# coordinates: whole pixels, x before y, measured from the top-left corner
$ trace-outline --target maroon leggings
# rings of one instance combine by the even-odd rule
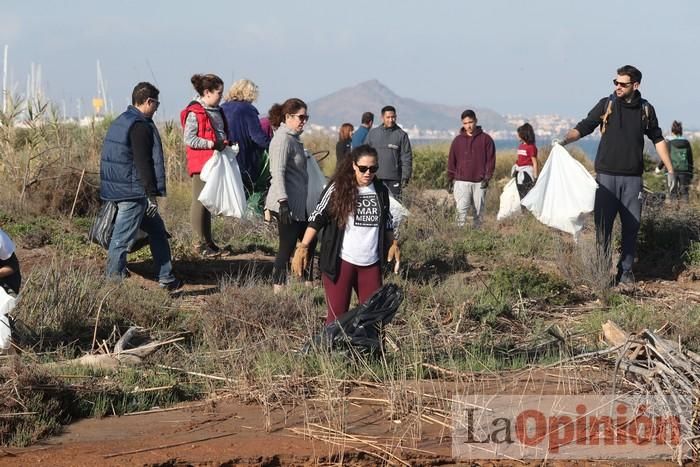
[[[382,285],[381,267],[379,262],[369,266],[356,266],[341,259],[337,278],[334,283],[326,274],[322,274],[322,280],[326,296],[326,300],[328,305],[326,324],[330,324],[345,313],[349,308],[352,290],[354,289],[358,296],[359,304],[365,303]]]

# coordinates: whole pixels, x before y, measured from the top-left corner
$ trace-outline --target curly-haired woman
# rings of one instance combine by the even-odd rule
[[[356,292],[360,303],[365,303],[382,285],[382,265],[398,256],[398,246],[393,237],[393,222],[390,211],[388,189],[376,176],[378,165],[377,151],[369,145],[363,145],[353,149],[349,156],[342,159],[329,185],[324,192],[318,205],[309,218],[309,225],[301,241],[297,246],[292,268],[297,276],[308,259],[310,246],[319,231],[323,229],[319,262],[328,308],[326,323],[330,324],[346,312],[349,307],[352,289]]]

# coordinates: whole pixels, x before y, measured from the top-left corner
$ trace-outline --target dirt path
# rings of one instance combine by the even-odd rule
[[[216,401],[190,403],[173,410],[128,416],[83,420],[68,426],[63,434],[26,449],[0,449],[0,465],[92,466],[97,465],[231,465],[253,466],[346,464],[366,466],[383,465],[457,465],[458,460],[452,458],[451,431],[449,425],[422,419],[414,409],[399,416],[391,407],[386,388],[375,388],[355,385],[344,397],[344,410],[338,405],[329,411],[332,399],[320,397],[278,407],[267,416],[263,408],[256,404],[245,404],[232,397],[224,397]],[[414,386],[426,401],[424,409],[432,406],[431,397],[446,400],[455,394],[475,391],[518,394],[525,391],[548,394],[570,394],[572,390],[583,393],[597,391],[608,384],[609,375],[603,372],[565,373],[558,371],[528,370],[501,376],[476,375],[461,384],[432,381],[424,381]],[[541,462],[485,461],[471,465],[541,465]],[[344,435],[335,434],[327,442],[318,438],[324,427],[342,428]],[[577,462],[575,465],[614,465],[610,463]],[[674,465],[654,461],[644,465]],[[574,465],[564,462],[558,462],[551,465]]]
[[[261,405],[244,403],[233,396],[213,401],[185,404],[175,409],[128,416],[82,420],[65,427],[64,433],[25,449],[0,448],[0,465],[92,466],[97,465],[224,465],[258,466],[339,464],[367,466],[382,465],[460,465],[452,456],[451,424],[422,418],[415,401],[389,401],[393,388],[354,385],[345,392],[342,401],[321,396],[276,406],[268,412]],[[455,393],[570,394],[600,393],[610,386],[611,376],[601,370],[541,369],[502,374],[477,374],[460,377],[460,384],[442,380],[424,381],[418,384],[423,405],[428,406],[438,400],[444,402]],[[179,261],[175,267],[187,283],[178,297],[196,307],[207,295],[219,292],[219,282],[224,275],[269,274],[272,258],[261,253],[242,255],[206,261],[206,268],[200,262]],[[678,282],[661,280],[641,281],[631,295],[649,300],[673,303],[682,300],[700,302],[700,284],[690,278],[682,278]],[[149,279],[150,261],[129,264],[133,279],[147,288],[158,286]],[[42,249],[21,251],[24,271],[28,272],[52,253]],[[481,461],[467,465],[541,465],[541,461]],[[631,465],[628,463],[575,461],[571,462],[548,462],[548,465]],[[675,465],[663,462],[636,462],[637,465]],[[343,434],[334,433],[329,438],[327,428],[340,429]]]

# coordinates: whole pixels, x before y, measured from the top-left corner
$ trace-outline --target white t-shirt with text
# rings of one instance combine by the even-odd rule
[[[345,261],[357,266],[369,266],[379,262],[378,246],[380,222],[380,201],[373,184],[366,187],[358,187],[357,205],[355,209],[354,214],[350,215],[346,224],[343,242],[341,249],[341,258]]]

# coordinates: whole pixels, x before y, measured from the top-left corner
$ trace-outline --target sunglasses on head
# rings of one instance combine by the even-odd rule
[[[613,82],[614,86],[620,86],[624,88],[626,88],[630,87],[633,83],[634,82],[621,82],[614,79]]]
[[[370,173],[373,174],[377,172],[379,167],[377,166],[369,166],[357,165],[356,163],[356,166],[361,173],[365,173],[369,170]]]

